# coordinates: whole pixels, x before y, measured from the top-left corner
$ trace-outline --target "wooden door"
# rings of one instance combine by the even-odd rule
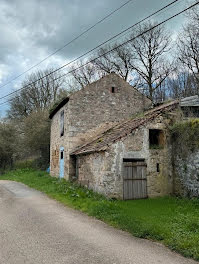
[[[147,198],[147,186],[146,167],[146,163],[143,161],[133,161],[129,162],[124,162],[124,168],[123,183],[124,181],[123,194],[124,200],[136,199],[140,199]]]

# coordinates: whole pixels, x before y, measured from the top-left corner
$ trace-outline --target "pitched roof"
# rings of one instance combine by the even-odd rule
[[[143,116],[132,119],[127,120],[105,131],[99,135],[93,140],[75,149],[71,154],[72,155],[86,154],[94,152],[104,151],[112,144],[124,137],[125,137],[133,132],[132,131],[145,124],[151,121],[163,113],[171,111],[176,108],[179,103],[178,101],[172,101],[172,102],[156,107],[146,112],[145,112]]]

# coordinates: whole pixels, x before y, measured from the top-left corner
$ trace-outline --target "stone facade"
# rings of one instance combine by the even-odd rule
[[[51,118],[51,136],[50,159],[50,172],[52,176],[59,177],[60,167],[60,148],[64,148],[64,177],[67,179],[73,179],[75,172],[75,164],[73,159],[70,155],[70,152],[77,146],[85,143],[89,140],[96,136],[96,133],[99,133],[99,126],[102,130],[115,122],[126,119],[139,112],[142,112],[151,105],[151,101],[130,85],[114,73],[112,73],[93,83],[81,90],[71,95],[68,102],[56,111],[54,115]],[[64,135],[60,137],[60,116],[62,111],[64,111]]]
[[[151,101],[115,74],[111,74],[73,94],[59,105],[51,116],[51,131],[50,172],[52,176],[61,177],[61,175],[68,180],[76,180],[79,184],[87,187],[108,197],[120,199],[129,199],[125,192],[135,192],[135,188],[141,193],[145,192],[144,188],[146,187],[146,195],[144,194],[142,198],[153,197],[175,194],[190,196],[199,196],[199,152],[190,153],[186,158],[182,159],[180,155],[174,155],[173,152],[169,128],[172,123],[183,120],[183,114],[180,110],[178,101],[171,102],[152,108],[144,113],[144,110],[151,107]],[[126,181],[126,174],[135,177]],[[142,174],[144,174],[144,185],[138,185],[142,183]],[[139,180],[139,184],[133,184],[134,179]],[[143,167],[139,172],[139,162]],[[128,163],[131,168],[126,169]],[[130,180],[130,185],[126,182]],[[136,179],[136,173],[139,177]],[[62,128],[64,132],[62,136]],[[127,189],[132,185],[131,189]]]
[[[78,173],[77,177],[80,184],[84,185],[96,191],[104,194],[109,197],[123,199],[123,164],[124,159],[144,159],[147,165],[147,191],[148,197],[162,196],[171,194],[173,190],[172,165],[171,152],[169,141],[170,139],[167,132],[168,125],[171,121],[163,116],[159,116],[147,125],[139,127],[139,128],[133,131],[133,133],[111,145],[106,151],[97,152],[83,155],[77,155]],[[149,129],[158,129],[164,132],[165,143],[163,147],[156,149],[151,149],[149,141]],[[158,172],[157,169],[157,163],[158,165]]]
[[[182,159],[178,154],[174,159],[174,173],[175,177],[174,184],[174,190],[175,194],[182,196],[195,197],[199,197],[199,150],[198,150],[191,153],[189,153],[185,159]]]

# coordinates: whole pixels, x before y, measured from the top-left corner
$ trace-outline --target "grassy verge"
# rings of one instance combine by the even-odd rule
[[[172,197],[167,197],[143,200],[125,201],[116,201],[108,200],[104,197],[91,191],[65,181],[50,177],[49,175],[44,172],[28,170],[20,170],[12,171],[0,176],[0,180],[6,179],[21,182],[31,187],[46,193],[48,196],[57,200],[64,204],[87,213],[88,214],[104,221],[115,227],[125,230],[138,237],[151,239],[162,242],[164,244],[187,257],[191,257],[199,261],[199,200],[195,199],[190,200],[186,199],[180,199]]]

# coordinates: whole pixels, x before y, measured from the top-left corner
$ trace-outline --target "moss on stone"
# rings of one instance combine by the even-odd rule
[[[188,152],[192,152],[198,149],[199,149],[199,118],[195,119],[192,119],[188,121],[180,122],[175,124],[170,128],[172,137],[172,142],[174,146],[173,150],[178,152],[178,153],[182,158],[187,155]]]

